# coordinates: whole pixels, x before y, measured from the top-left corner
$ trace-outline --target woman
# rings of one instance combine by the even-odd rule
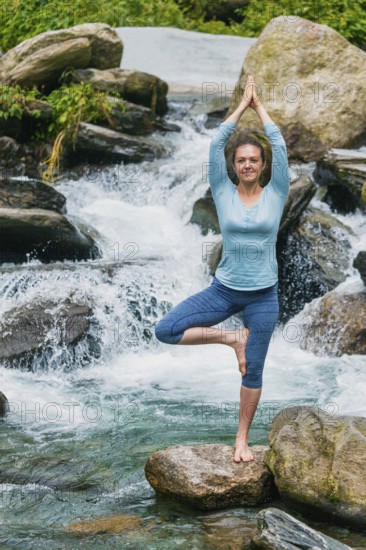
[[[271,119],[257,96],[253,76],[249,74],[245,87],[244,93],[238,107],[219,127],[211,142],[209,157],[209,181],[217,211],[223,240],[222,256],[210,286],[186,299],[171,310],[156,324],[155,335],[161,342],[184,345],[219,343],[232,347],[235,351],[242,376],[239,423],[236,439],[234,461],[239,463],[254,460],[253,455],[248,445],[248,433],[261,395],[263,368],[269,345],[278,317],[278,270],[276,256],[276,242],[280,220],[289,190],[290,182],[286,145],[279,128]],[[232,159],[233,167],[239,181],[237,186],[232,183],[227,174],[224,152],[225,146],[240,118],[248,107],[254,110],[260,119],[272,147],[272,159],[271,180],[263,189],[259,184],[260,177],[266,166],[265,155],[262,145],[254,140],[241,140],[235,144]],[[243,311],[243,320],[245,328],[236,330],[212,329],[206,328],[220,323],[239,311]]]

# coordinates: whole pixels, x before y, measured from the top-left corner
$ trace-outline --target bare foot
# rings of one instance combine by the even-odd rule
[[[244,440],[242,439],[236,440],[235,448],[234,461],[238,463],[241,461],[246,462],[253,461],[254,459],[253,455],[251,451],[248,446],[248,443]]]
[[[246,361],[245,352],[249,330],[248,328],[245,328],[236,330],[230,342],[227,344],[234,349],[237,357],[239,366],[239,370],[243,377],[246,373]]]

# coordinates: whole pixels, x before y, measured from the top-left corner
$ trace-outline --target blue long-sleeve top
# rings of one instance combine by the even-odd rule
[[[274,122],[267,122],[263,127],[272,147],[272,164],[270,181],[264,188],[256,205],[249,207],[243,203],[238,193],[238,188],[230,179],[227,173],[224,151],[226,143],[237,125],[233,122],[222,122],[218,128],[210,144],[208,172],[209,181],[219,220],[223,241],[222,257],[215,273],[216,278],[224,285],[237,290],[256,290],[274,285],[278,280],[278,267],[276,253],[276,242],[281,217],[289,191],[290,181],[286,144],[279,128]]]

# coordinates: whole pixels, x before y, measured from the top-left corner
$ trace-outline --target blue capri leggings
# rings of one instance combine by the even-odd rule
[[[155,335],[159,341],[169,344],[178,344],[182,338],[185,330],[191,327],[198,326],[210,327],[222,322],[242,310],[244,325],[249,331],[245,354],[246,358],[246,374],[242,378],[242,385],[249,388],[262,388],[262,377],[265,359],[267,354],[270,341],[279,315],[278,290],[278,281],[272,286],[258,290],[235,290],[224,285],[214,276],[211,285],[203,290],[189,297],[170,310],[157,324],[155,328]]]

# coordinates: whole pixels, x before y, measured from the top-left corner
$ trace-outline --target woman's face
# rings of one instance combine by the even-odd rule
[[[235,172],[240,182],[245,183],[254,183],[259,181],[259,178],[262,172],[265,168],[265,162],[262,161],[260,149],[254,145],[247,144],[238,147],[236,150],[234,165]]]

